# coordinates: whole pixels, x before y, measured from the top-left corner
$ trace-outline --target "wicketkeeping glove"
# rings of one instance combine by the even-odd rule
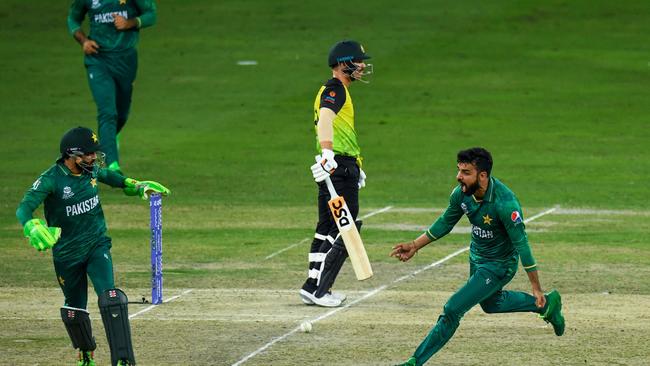
[[[170,194],[170,190],[161,184],[157,182],[151,181],[138,181],[131,178],[127,178],[124,182],[126,186],[123,190],[126,195],[131,196],[139,195],[143,200],[147,200],[150,193],[158,193],[166,196]]]
[[[312,165],[311,168],[314,180],[317,182],[321,182],[331,175],[338,166],[338,165],[334,158],[334,151],[327,149],[323,149],[321,155],[316,155],[316,164]]]
[[[39,251],[44,251],[54,246],[61,236],[61,228],[55,227],[48,227],[44,220],[34,218],[26,223],[23,230],[25,237],[29,238],[29,241],[32,246]]]

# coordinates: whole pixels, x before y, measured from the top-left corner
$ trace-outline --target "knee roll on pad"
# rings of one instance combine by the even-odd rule
[[[92,333],[91,323],[88,310],[64,306],[61,309],[61,317],[74,347],[82,351],[94,351],[96,348],[96,343]]]
[[[99,306],[102,318],[111,352],[112,365],[116,365],[120,360],[127,361],[130,365],[135,365],[135,359],[131,339],[130,325],[128,315],[128,299],[125,293],[119,289],[108,289],[99,296]]]

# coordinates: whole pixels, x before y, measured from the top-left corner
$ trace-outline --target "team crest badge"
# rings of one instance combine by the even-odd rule
[[[521,214],[517,211],[513,211],[511,214],[511,219],[515,224],[515,225],[519,224],[523,222]]]
[[[63,188],[63,194],[62,199],[66,200],[74,196],[74,191],[73,193],[71,187],[67,186]]]
[[[100,1],[101,0],[92,0],[91,8],[94,9],[96,9],[100,7],[101,6]]]
[[[466,203],[462,202],[460,206],[463,212],[467,215],[468,213],[468,209]]]
[[[483,220],[484,224],[489,225],[491,225],[493,218],[490,217],[489,214],[485,214],[487,215],[483,216]]]

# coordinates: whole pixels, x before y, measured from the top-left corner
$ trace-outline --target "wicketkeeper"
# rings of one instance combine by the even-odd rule
[[[61,309],[61,315],[74,348],[79,348],[78,365],[94,365],[93,352],[96,348],[87,307],[87,277],[91,280],[98,298],[99,306],[111,352],[112,365],[132,365],[136,362],[132,348],[126,296],[120,289],[115,288],[111,252],[111,238],[106,235],[106,226],[99,196],[99,182],[123,189],[127,195],[137,195],[146,200],[151,193],[167,195],[171,192],[161,184],[151,181],[139,181],[125,177],[116,172],[101,167],[102,153],[98,151],[98,139],[93,131],[84,127],[77,127],[66,132],[60,142],[61,157],[35,181],[25,194],[16,212],[17,217],[30,244],[38,251],[52,250],[56,276],[65,298],[64,305]],[[43,202],[45,219],[33,218],[33,212]]]
[[[370,58],[360,43],[348,40],[337,43],[329,52],[328,63],[332,71],[332,77],[319,89],[314,102],[314,120],[316,136],[316,147],[318,152],[317,163],[311,166],[313,176],[319,187],[318,198],[319,219],[309,255],[308,277],[300,291],[301,300],[306,304],[333,307],[339,306],[347,298],[341,292],[332,292],[331,288],[347,256],[347,252],[328,207],[328,202],[331,197],[324,181],[329,176],[339,196],[343,196],[355,220],[359,211],[358,190],[365,185],[365,173],[361,170],[362,160],[355,127],[353,102],[348,89],[352,82],[356,80],[365,81],[364,76],[372,73],[372,66],[364,62]]]

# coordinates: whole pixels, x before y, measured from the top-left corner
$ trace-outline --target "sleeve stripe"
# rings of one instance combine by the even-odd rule
[[[530,266],[523,266],[523,264],[522,263],[523,269],[524,267],[525,272],[533,272],[538,270],[536,264],[534,264]]]
[[[437,237],[430,232],[430,229],[427,229],[426,234],[430,239],[434,240],[434,241],[438,239]]]

